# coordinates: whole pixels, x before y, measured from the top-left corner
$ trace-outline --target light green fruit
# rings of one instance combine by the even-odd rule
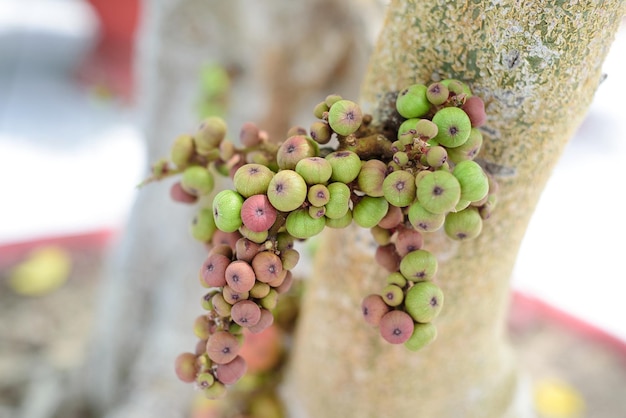
[[[319,156],[320,154],[320,145],[317,141],[312,138],[308,136],[306,137],[310,145],[313,147],[314,151],[314,156]]]
[[[405,310],[416,322],[423,323],[431,322],[439,313],[443,305],[444,298],[442,290],[438,286],[431,282],[427,281],[417,283],[407,291],[405,299]]]
[[[221,117],[211,116],[202,121],[197,131],[194,136],[197,148],[201,153],[204,151],[209,151],[212,149],[218,148],[220,143],[224,139],[227,128],[226,122]]]
[[[433,146],[429,147],[426,153],[426,161],[427,165],[434,168],[438,168],[442,166],[447,160],[447,151],[444,147],[440,146]]]
[[[270,203],[278,210],[284,212],[289,212],[298,208],[304,203],[307,195],[307,186],[305,181],[299,174],[292,170],[281,170],[273,176],[268,187],[267,194]]]
[[[195,196],[203,196],[208,194],[214,189],[214,180],[213,176],[207,168],[200,166],[192,166],[185,169],[181,178],[181,186],[186,192]]]
[[[380,294],[383,299],[388,306],[393,307],[399,306],[402,302],[404,298],[404,292],[401,287],[394,284],[387,284],[382,290]]]
[[[266,283],[257,280],[250,291],[249,292],[251,298],[254,298],[259,299],[264,297],[268,295],[270,291],[270,285]]]
[[[207,388],[211,386],[215,383],[215,379],[213,375],[210,373],[203,372],[205,373],[199,373],[196,377],[196,384],[197,384],[199,388]]]
[[[338,219],[345,216],[349,209],[349,205],[351,192],[349,187],[345,184],[340,182],[335,182],[328,185],[327,187],[330,197],[328,203],[325,205],[326,209],[325,217],[332,219]]]
[[[253,417],[276,418],[282,418],[287,416],[281,401],[273,392],[265,391],[265,393],[258,393],[250,397],[250,411],[248,416]],[[249,391],[249,393],[253,393],[253,391]],[[257,385],[259,388],[261,385]]]
[[[259,300],[259,305],[260,303],[261,307],[269,310],[273,310],[276,306],[278,301],[278,296],[279,296],[276,290],[277,289],[272,288],[268,294],[268,295],[263,298]]]
[[[316,143],[321,144],[327,144],[332,138],[332,131],[330,127],[327,122],[321,121],[316,121],[311,124],[309,131],[311,137]]]
[[[414,134],[406,134],[410,132],[408,131],[415,130],[416,132],[416,126],[421,119],[417,118],[411,118],[406,120],[402,123],[398,129],[397,139],[403,144],[407,145],[413,142],[413,138]]]
[[[290,270],[295,268],[300,258],[300,255],[298,251],[292,248],[281,251],[280,257],[282,263],[283,271]]]
[[[439,82],[436,82],[429,85],[426,94],[427,98],[432,104],[437,105],[441,105],[445,103],[448,99],[449,93],[449,89],[443,84]]]
[[[314,157],[317,152],[315,143],[303,135],[295,135],[290,137],[281,144],[276,154],[276,158],[278,166],[281,170],[287,169],[294,170],[298,162],[305,158]]]
[[[471,97],[472,95],[471,90],[467,84],[459,80],[455,79],[444,79],[440,83],[447,87],[449,91],[456,95],[463,94],[467,97]]]
[[[208,399],[215,400],[224,398],[226,396],[227,390],[225,385],[219,381],[216,380],[211,386],[202,390],[203,395]]]
[[[251,230],[243,224],[239,229],[239,231],[242,235],[242,236],[255,243],[260,244],[264,243],[268,237],[268,230],[256,232]]]
[[[469,137],[472,128],[470,120],[468,116],[462,109],[455,107],[446,107],[438,111],[432,118],[432,122],[436,124],[438,128],[438,132],[434,140],[440,144],[448,148],[453,148],[463,145]]]
[[[359,189],[369,196],[376,197],[380,197],[384,195],[383,190],[383,183],[385,179],[387,168],[386,164],[379,160],[374,159],[363,162],[359,173],[357,179]]]
[[[182,134],[177,137],[174,142],[171,148],[170,153],[170,159],[177,167],[182,168],[187,166],[194,152],[194,140],[192,136],[187,134]]]
[[[415,325],[413,332],[411,336],[404,344],[405,347],[411,351],[417,351],[424,347],[428,345],[436,339],[437,335],[437,330],[435,326],[431,323],[419,323]]]
[[[471,202],[467,200],[463,200],[461,199],[452,211],[453,212],[457,212],[463,210],[469,206],[472,202]]]
[[[326,226],[335,229],[340,229],[345,228],[352,224],[352,211],[348,210],[342,217],[331,219],[326,216],[325,223],[326,221]]]
[[[295,238],[304,239],[312,237],[320,233],[326,225],[324,217],[314,218],[310,216],[308,209],[301,208],[290,213],[286,219],[286,231]]]
[[[227,139],[223,139],[219,146],[219,156],[221,160],[226,161],[230,160],[234,155],[236,150],[234,145],[233,142]]]
[[[332,168],[332,172],[330,180],[335,181],[339,181],[347,184],[356,179],[361,169],[362,162],[357,154],[351,151],[345,150],[341,151],[336,151],[329,154],[326,159],[330,164]]]
[[[428,175],[432,172],[428,170],[420,170],[415,176],[415,181],[416,187],[419,187],[419,183],[423,177],[427,176]]]
[[[431,139],[436,137],[438,133],[438,126],[430,120],[426,119],[420,119],[415,125],[415,129],[419,137],[426,139],[426,140]]]
[[[244,199],[240,194],[232,190],[223,190],[216,195],[213,201],[213,213],[215,224],[220,231],[229,232],[233,232],[238,230],[242,224],[242,220],[240,214]]]
[[[407,153],[404,151],[398,151],[394,153],[393,157],[393,161],[400,166],[403,167],[407,165],[409,161],[409,157]]]
[[[479,213],[478,208],[471,206],[463,210],[447,214],[444,224],[444,230],[449,237],[456,240],[470,240],[476,238],[482,232],[482,219]]]
[[[324,100],[315,106],[313,110],[313,115],[318,119],[322,119],[324,115],[324,113],[328,111],[329,107]]]
[[[295,171],[302,176],[306,183],[310,185],[317,184],[324,184],[330,179],[332,172],[332,166],[326,159],[319,157],[309,157],[299,161],[296,165]]]
[[[465,160],[473,160],[479,152],[481,148],[483,141],[483,137],[480,131],[476,128],[472,128],[469,137],[465,143],[460,146],[453,148],[448,149],[448,156],[449,160],[455,163]]]
[[[320,218],[324,217],[326,210],[324,206],[309,206],[308,208],[308,212],[311,217],[316,218]]]
[[[285,232],[281,232],[277,235],[276,242],[276,249],[281,252],[285,250],[293,248],[295,240],[292,236]]]
[[[212,297],[211,302],[213,309],[219,316],[224,318],[230,316],[232,307],[232,305],[226,301],[222,293],[217,293]]]
[[[362,123],[363,116],[360,107],[354,102],[347,100],[339,100],[332,104],[328,112],[328,122],[332,130],[339,135],[346,136],[356,132]]]
[[[371,228],[377,225],[386,214],[388,210],[389,204],[385,198],[381,197],[364,196],[354,207],[352,215],[355,223],[364,228]]]
[[[327,204],[330,198],[330,193],[327,187],[322,184],[315,184],[308,188],[307,196],[307,200],[314,206],[319,206],[317,207],[323,206]]]
[[[436,214],[429,211],[424,208],[418,200],[409,207],[408,217],[411,224],[416,230],[423,232],[432,232],[438,230],[443,226],[445,219],[445,214]]]
[[[210,241],[217,228],[214,221],[212,209],[208,208],[202,208],[194,218],[191,225],[191,233],[194,239],[202,242],[206,242]]]
[[[489,190],[489,184],[487,176],[480,165],[471,160],[466,160],[458,163],[454,168],[452,172],[459,182],[461,187],[461,194],[460,199],[472,202],[478,201],[484,198],[487,194]]]
[[[416,194],[415,177],[407,171],[399,170],[391,173],[383,180],[383,190],[384,198],[391,204],[398,207],[405,207],[410,205],[415,200]]]
[[[426,86],[422,84],[415,84],[399,92],[396,102],[396,109],[400,115],[407,119],[420,117],[426,114],[430,109],[430,103],[427,98],[426,94],[427,90]]]
[[[370,229],[371,234],[375,242],[380,246],[388,244],[391,242],[391,231],[387,229],[383,228],[379,226],[375,226]]]
[[[461,191],[459,182],[451,173],[444,171],[436,171],[424,176],[419,182],[417,188],[417,199],[425,209],[433,213],[446,213],[454,209],[460,199]]]
[[[263,165],[254,163],[242,165],[235,173],[233,179],[235,189],[243,196],[247,198],[253,195],[260,194],[265,194],[272,179],[275,174],[269,168]]]
[[[418,282],[431,280],[436,273],[438,266],[437,260],[433,254],[425,250],[416,250],[409,253],[403,257],[400,263],[400,271],[406,279],[414,282]]]
[[[343,99],[343,97],[341,95],[337,94],[331,94],[327,95],[324,101],[324,102],[328,109],[330,109],[330,107],[337,102]]]
[[[389,284],[393,284],[398,286],[402,288],[406,286],[408,282],[404,276],[399,272],[394,272],[389,274],[386,278],[386,283]]]

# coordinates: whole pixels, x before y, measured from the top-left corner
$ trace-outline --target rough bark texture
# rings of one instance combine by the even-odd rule
[[[363,296],[380,290],[386,273],[376,266],[372,257],[375,246],[367,232],[354,229],[328,232],[317,256],[316,271],[305,298],[286,392],[299,398],[301,413],[309,417],[516,417],[525,416],[530,409],[529,401],[524,399],[514,354],[507,343],[504,326],[509,297],[509,279],[521,239],[540,194],[568,139],[582,120],[601,77],[601,66],[625,10],[624,1],[485,1],[429,2],[393,0],[362,90],[362,99],[381,122],[387,115],[385,100],[387,93],[397,91],[412,83],[448,78],[465,80],[487,103],[488,120],[482,131],[486,140],[480,157],[500,183],[498,206],[491,219],[485,223],[482,235],[472,242],[454,243],[440,235],[428,236],[425,246],[438,255],[440,263],[436,281],[445,292],[445,306],[436,323],[440,336],[433,344],[416,353],[383,342],[375,329],[371,329],[362,321],[359,305]]]

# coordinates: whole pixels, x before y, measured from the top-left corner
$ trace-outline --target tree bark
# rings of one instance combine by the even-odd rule
[[[426,248],[438,255],[439,269],[435,280],[443,289],[446,301],[441,315],[435,322],[439,334],[436,342],[416,353],[386,343],[361,319],[360,302],[365,295],[381,290],[386,273],[372,260],[375,245],[368,232],[354,228],[326,233],[316,258],[316,270],[306,293],[286,389],[288,396],[295,396],[303,414],[309,417],[515,417],[528,416],[531,404],[525,399],[515,356],[506,339],[505,325],[510,289],[510,276],[522,238],[541,191],[567,142],[584,117],[600,79],[602,63],[626,9],[624,1],[499,1],[477,0],[450,2],[391,1],[385,23],[362,88],[362,102],[381,124],[389,117],[388,95],[414,83],[449,78],[461,79],[485,100],[488,119],[482,130],[485,140],[480,158],[499,183],[498,205],[479,238],[471,242],[455,243],[438,233],[426,237]]]

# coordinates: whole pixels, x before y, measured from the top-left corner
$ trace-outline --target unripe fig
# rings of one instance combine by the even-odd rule
[[[440,288],[432,282],[424,281],[417,283],[408,290],[404,301],[404,305],[407,313],[417,322],[424,323],[431,322],[439,313],[443,305],[444,296]]]
[[[404,277],[408,280],[416,282],[431,280],[436,273],[438,266],[437,260],[433,254],[428,251],[420,249],[409,253],[403,257],[400,263],[400,271]]]
[[[191,166],[184,169],[181,179],[181,187],[187,192],[195,196],[201,196],[209,194],[214,189],[214,180],[213,176],[207,168],[200,166]]]
[[[357,131],[362,122],[363,116],[360,107],[354,102],[347,100],[339,100],[332,104],[328,112],[328,122],[333,131],[340,135],[345,136],[349,135]]]
[[[471,123],[469,118],[465,112],[461,109],[456,107],[446,107],[441,109],[433,116],[432,120],[438,127],[438,133],[434,140],[445,147],[452,148],[457,147],[466,142],[469,137],[471,129]]]
[[[272,205],[278,210],[284,212],[289,212],[295,210],[303,204],[306,198],[307,192],[307,185],[303,178],[296,172],[292,170],[280,170],[271,180],[267,191],[267,195]]]
[[[417,118],[426,114],[430,109],[430,103],[427,98],[427,87],[422,84],[415,84],[399,92],[396,102],[396,108],[399,114],[405,118]]]
[[[363,196],[355,206],[352,213],[353,219],[358,225],[364,228],[371,228],[377,225],[386,214],[389,206],[389,204],[385,198],[380,197]]]
[[[406,348],[412,351],[417,351],[426,346],[436,339],[437,334],[437,330],[435,326],[431,323],[416,323],[413,332],[411,336],[404,344]]]
[[[310,185],[317,184],[325,184],[330,179],[332,172],[332,166],[326,159],[318,157],[309,157],[301,160],[296,164],[295,171],[302,176],[306,183]]]
[[[274,174],[270,169],[265,166],[260,164],[251,163],[244,165],[237,170],[234,175],[233,180],[235,188],[242,196],[249,197],[253,195],[266,193],[270,182],[274,175]]]
[[[286,225],[287,232],[296,238],[304,239],[309,238],[318,234],[324,229],[325,223],[324,217],[315,218],[311,217],[307,209],[301,209],[303,208],[292,211],[287,217],[285,226]]]
[[[471,160],[465,160],[457,163],[452,172],[459,182],[461,187],[461,192],[460,199],[472,202],[478,201],[482,199],[487,195],[489,188],[489,184],[488,179],[482,168],[475,162]]]
[[[242,224],[241,214],[240,214],[243,203],[243,197],[238,193],[232,190],[223,190],[216,195],[213,201],[213,213],[215,224],[221,231],[228,232],[232,232],[237,231]]]
[[[330,180],[335,181],[339,181],[346,184],[351,182],[356,179],[361,169],[361,161],[358,155],[351,151],[346,150],[342,151],[335,151],[326,156],[326,160],[331,164],[332,172]]]
[[[193,136],[186,134],[182,134],[177,137],[174,142],[171,148],[170,153],[170,159],[177,167],[182,168],[186,167],[194,153],[195,146]]]

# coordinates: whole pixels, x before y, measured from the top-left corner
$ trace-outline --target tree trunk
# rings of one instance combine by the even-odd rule
[[[529,415],[530,401],[525,398],[514,354],[506,340],[505,325],[510,289],[509,279],[525,229],[542,190],[563,149],[584,116],[601,77],[601,65],[621,21],[626,3],[622,1],[487,1],[427,2],[396,0],[389,5],[387,18],[362,89],[362,101],[382,124],[388,116],[387,93],[396,92],[412,83],[449,78],[461,79],[485,100],[488,120],[482,130],[485,140],[480,158],[499,183],[498,206],[475,241],[456,243],[437,233],[426,237],[426,248],[438,255],[440,267],[435,280],[444,289],[445,305],[436,323],[439,335],[436,342],[416,353],[386,343],[361,319],[360,302],[365,295],[381,290],[386,275],[373,261],[375,245],[368,232],[355,229],[327,232],[316,258],[316,270],[303,301],[302,315],[286,386],[308,417],[517,417]]]

